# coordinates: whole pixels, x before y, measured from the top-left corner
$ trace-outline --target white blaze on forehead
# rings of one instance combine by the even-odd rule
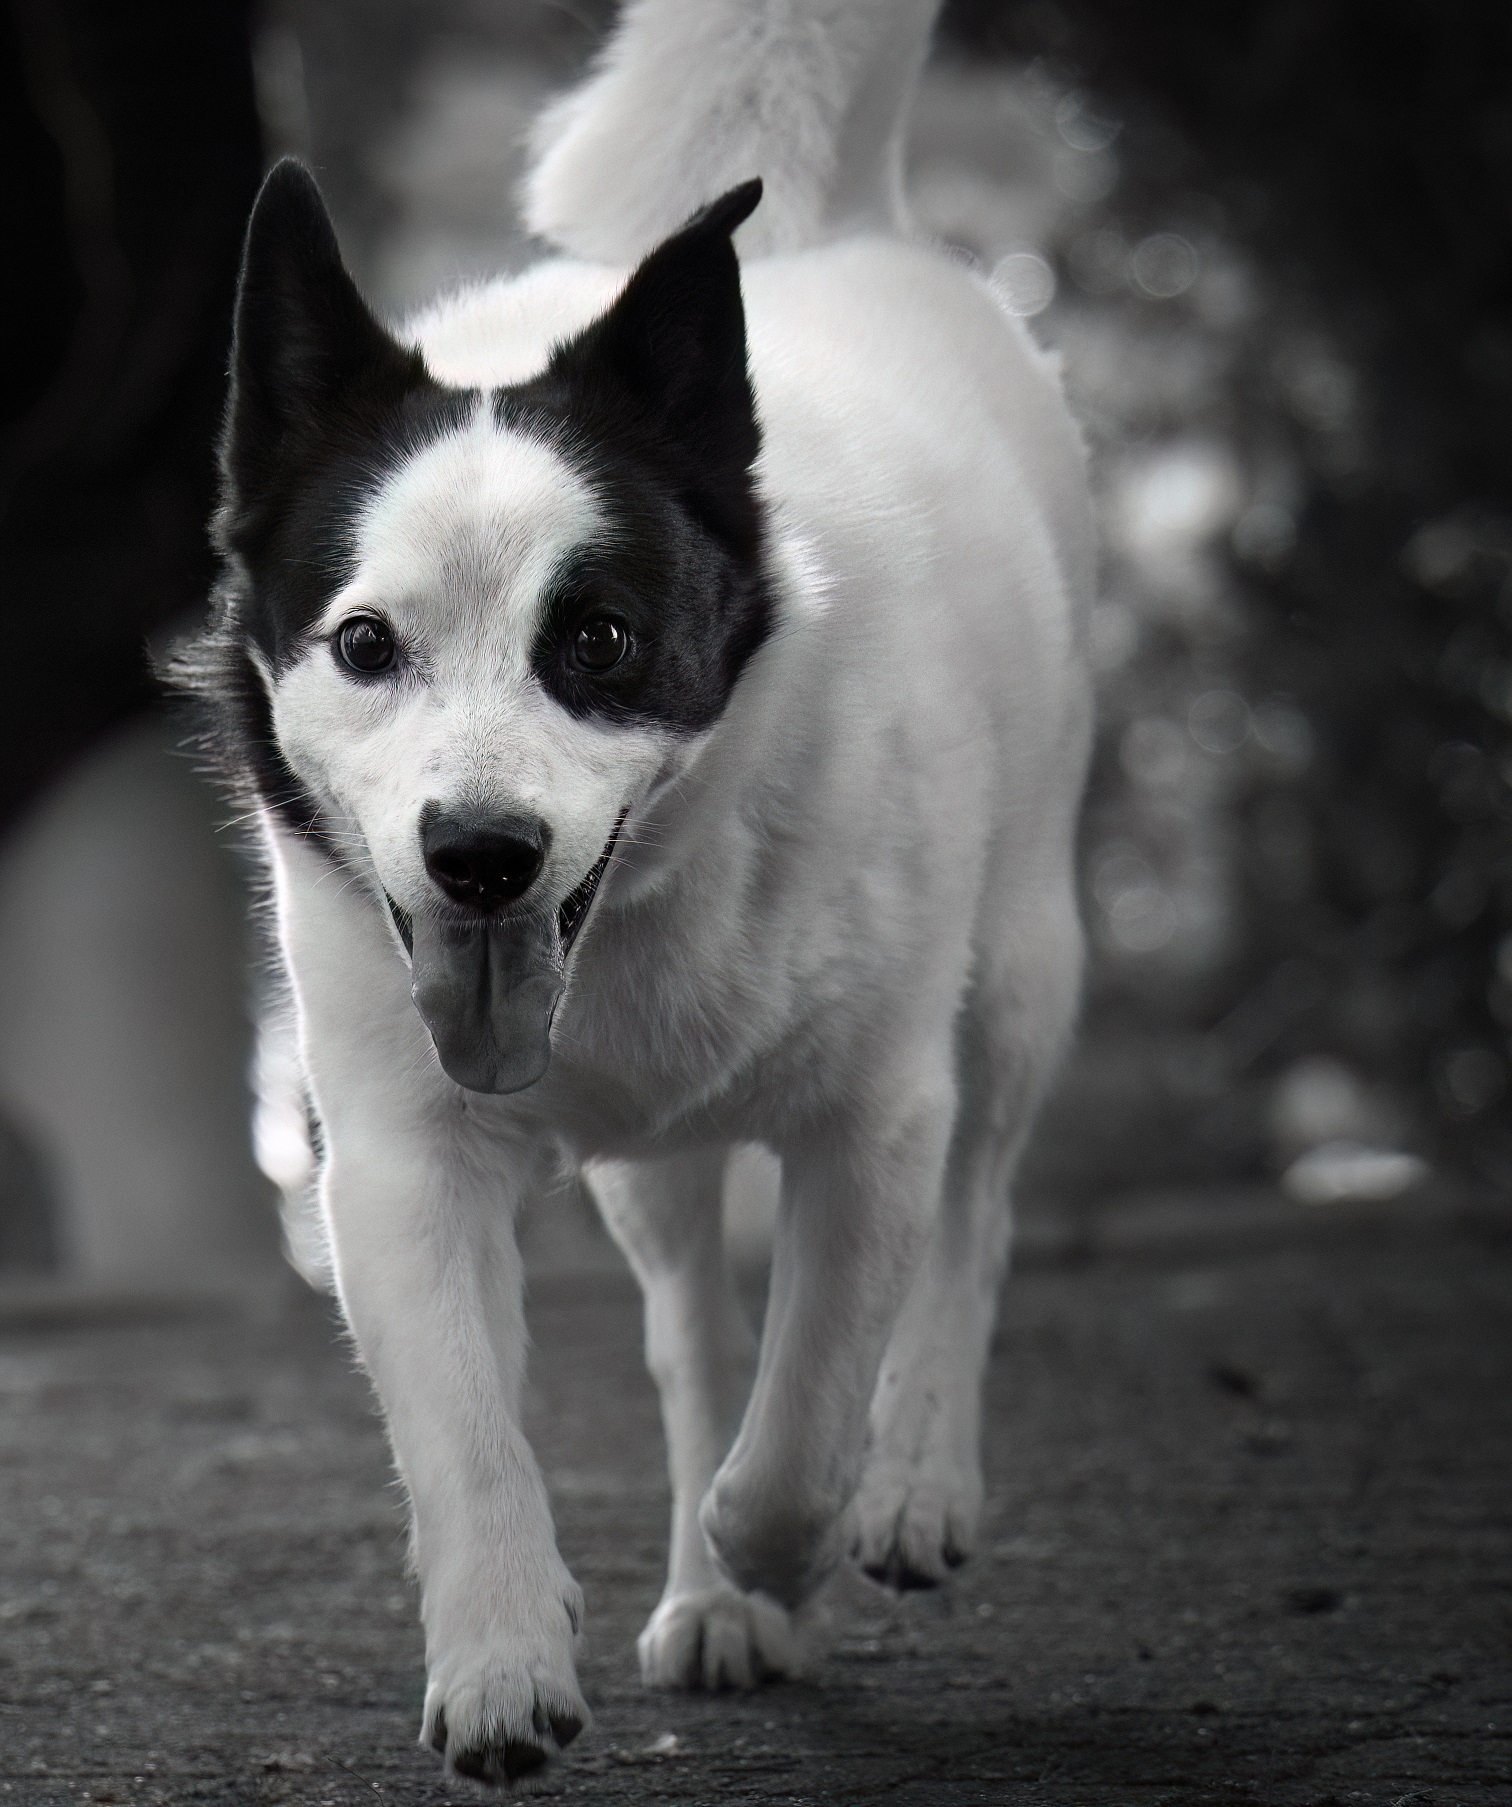
[[[489,398],[483,397],[470,423],[405,458],[383,481],[356,521],[354,578],[327,610],[326,629],[358,606],[380,609],[400,626],[429,641],[434,631],[472,623],[519,635],[527,631],[543,590],[567,553],[603,532],[603,514],[589,486],[558,453],[534,438],[495,423]]]

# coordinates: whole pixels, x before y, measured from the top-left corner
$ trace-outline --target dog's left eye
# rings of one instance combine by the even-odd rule
[[[392,668],[397,656],[397,650],[392,632],[386,623],[374,616],[356,616],[343,623],[337,634],[335,645],[338,658],[348,669],[365,676],[380,674]]]
[[[572,658],[581,670],[595,674],[606,672],[619,664],[624,658],[629,646],[629,639],[623,624],[609,616],[595,616],[585,620],[578,628],[572,644]]]

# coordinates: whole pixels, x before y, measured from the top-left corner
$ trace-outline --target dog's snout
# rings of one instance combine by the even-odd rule
[[[487,914],[522,896],[534,882],[544,864],[550,836],[548,826],[539,819],[521,815],[479,816],[429,812],[422,816],[421,841],[426,868],[433,880],[452,901]]]

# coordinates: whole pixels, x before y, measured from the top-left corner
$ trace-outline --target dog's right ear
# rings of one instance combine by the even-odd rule
[[[230,395],[221,459],[234,509],[254,511],[274,493],[292,455],[344,415],[365,415],[391,404],[428,377],[419,351],[401,346],[375,319],[343,264],[332,224],[312,175],[294,159],[284,159],[270,171],[255,202],[247,231],[235,312]]]
[[[759,542],[759,513],[750,472],[761,442],[749,369],[740,269],[731,236],[761,201],[762,182],[755,177],[708,204],[642,260],[606,313],[555,351],[549,372],[576,389],[578,402],[630,434],[649,429],[668,459],[679,489],[730,544],[752,557]]]

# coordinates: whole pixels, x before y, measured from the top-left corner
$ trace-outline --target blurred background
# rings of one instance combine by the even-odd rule
[[[1304,1210],[1352,1200],[1512,1187],[1512,434],[1512,16],[1504,5],[1379,1],[949,0],[918,103],[908,168],[918,226],[971,262],[1061,356],[1088,439],[1105,538],[1105,578],[1093,625],[1102,720],[1081,852],[1093,960],[1083,1033],[1027,1164],[1028,1208],[1108,1209],[1167,1192],[1213,1203],[1264,1186]],[[146,655],[199,617],[213,572],[205,534],[239,236],[262,168],[291,151],[316,168],[354,271],[379,310],[398,318],[443,286],[531,261],[513,204],[530,120],[591,56],[614,17],[609,0],[212,0],[12,0],[3,70],[12,302],[0,471],[0,572],[7,630],[0,772],[0,1284],[166,1291],[266,1276],[279,1265],[273,1186],[254,1161],[249,1133],[254,876],[236,826],[153,687]],[[747,1168],[744,1209],[759,1224],[763,1173]]]

